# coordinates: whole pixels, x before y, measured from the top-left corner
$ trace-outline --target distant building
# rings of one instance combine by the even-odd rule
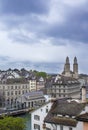
[[[80,82],[78,80],[71,77],[62,76],[60,75],[61,76],[58,75],[57,77],[53,78],[46,84],[47,94],[50,95],[51,95],[51,97],[57,98],[68,97],[71,98],[69,97],[74,98],[80,98]]]
[[[40,106],[45,103],[45,98],[42,91],[34,91],[36,92],[31,92],[23,94],[23,95],[18,98],[17,99],[18,106],[20,104],[19,108],[21,105],[21,108],[31,108],[29,109],[34,108],[35,108]]]
[[[36,91],[37,89],[36,82],[36,78],[34,77],[32,77],[28,79],[29,84],[30,88],[29,86],[30,90],[31,91]]]
[[[28,81],[25,79],[9,79],[4,83],[0,83],[0,90],[2,93],[2,95],[0,95],[1,100],[2,104],[2,107],[15,107],[16,105],[16,101],[19,96],[25,93],[30,92],[30,87]]]
[[[78,58],[74,57],[73,70],[73,71],[70,70],[70,66],[69,57],[66,57],[66,62],[64,66],[64,70],[61,75],[57,74],[59,75],[53,77],[47,81],[45,86],[47,91],[47,95],[48,94],[55,98],[69,97],[74,98],[80,98],[80,90],[81,86],[79,85],[81,85],[79,81],[78,80],[78,66],[77,59]]]
[[[40,90],[44,88],[45,86],[45,81],[43,77],[39,77],[41,78],[37,78],[36,85],[36,90]]]
[[[64,66],[64,71],[62,73],[63,76],[76,78],[77,80],[78,76],[78,66],[77,59],[78,58],[74,57],[73,70],[73,71],[70,70],[70,66],[69,57],[66,57],[66,62]]]

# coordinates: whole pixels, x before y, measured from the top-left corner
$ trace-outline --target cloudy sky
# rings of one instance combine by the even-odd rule
[[[76,56],[78,60],[79,66],[79,73],[88,73],[88,20],[88,0],[0,0],[0,69],[17,68],[38,69],[36,70],[51,72],[61,72],[63,68],[65,62],[66,56],[69,56],[71,65],[73,64],[73,58]]]

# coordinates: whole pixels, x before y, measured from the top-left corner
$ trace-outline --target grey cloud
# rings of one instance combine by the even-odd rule
[[[36,0],[38,1],[32,0],[4,0],[6,1],[2,0],[0,1],[1,5],[1,13],[6,14],[10,14],[23,15],[33,13],[40,13],[38,14],[46,13],[48,11],[48,7],[49,1],[45,2],[45,0]]]
[[[28,37],[28,35],[25,35],[19,32],[20,33],[11,33],[13,34],[9,33],[9,38],[11,39],[13,43],[19,42],[19,44],[34,44],[39,42],[40,41],[36,38],[32,38],[32,36],[30,39],[30,33]]]
[[[49,27],[46,31],[46,35],[52,37],[56,38],[56,39],[60,38],[63,39],[69,39],[69,40],[81,42],[88,43],[88,12],[86,10],[82,11],[84,10],[79,11],[81,10],[73,10],[73,11],[69,16],[65,23],[61,25],[58,24],[58,23],[55,25]]]
[[[8,14],[8,18],[7,16],[1,19],[7,26],[7,31],[10,27],[10,29],[18,29],[18,32],[20,29],[21,28],[25,30],[36,34],[36,38],[35,40],[31,39],[30,40],[28,36],[25,36],[23,35],[19,32],[19,36],[18,34],[14,34],[14,32],[9,32],[8,30],[10,38],[14,40],[15,41],[19,41],[23,43],[27,43],[30,41],[34,43],[35,41],[36,40],[40,38],[43,39],[47,38],[51,38],[51,43],[59,45],[62,44],[64,45],[65,43],[59,40],[61,39],[64,41],[66,40],[80,42],[88,43],[88,35],[87,37],[88,31],[88,14],[86,5],[85,7],[76,8],[68,9],[69,11],[63,24],[55,23],[50,24],[44,21],[41,21],[38,16],[40,14],[46,13],[47,14],[49,10],[48,8],[49,6],[49,2],[50,1],[46,2],[43,0],[37,0],[37,2],[36,2],[33,0],[26,0],[26,3],[25,0],[8,0],[4,1],[2,0],[2,12],[6,14]],[[9,13],[10,14],[15,14],[15,16],[9,16]],[[32,13],[34,13],[37,15],[32,15]],[[30,13],[30,15],[27,14]],[[26,15],[21,15],[24,14]],[[58,13],[57,11],[56,13]],[[42,17],[41,15],[40,17]],[[42,6],[39,6],[40,5]]]

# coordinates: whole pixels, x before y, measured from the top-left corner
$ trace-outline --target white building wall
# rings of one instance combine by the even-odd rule
[[[34,124],[36,124],[40,125],[40,130],[42,130],[43,121],[47,114],[46,110],[47,108],[49,112],[50,109],[52,104],[52,102],[50,102],[45,105],[36,110],[31,113],[31,130],[36,130],[34,128]],[[36,115],[40,116],[40,120],[36,120],[34,119],[34,115]]]
[[[83,130],[83,122],[78,122],[77,127],[73,130]]]

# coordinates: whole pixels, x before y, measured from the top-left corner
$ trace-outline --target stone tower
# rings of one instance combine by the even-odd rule
[[[78,66],[77,59],[78,58],[74,57],[73,70],[73,76],[74,78],[78,78]]]
[[[67,55],[66,60],[66,62],[64,68],[65,76],[70,76],[70,68],[69,57]]]

